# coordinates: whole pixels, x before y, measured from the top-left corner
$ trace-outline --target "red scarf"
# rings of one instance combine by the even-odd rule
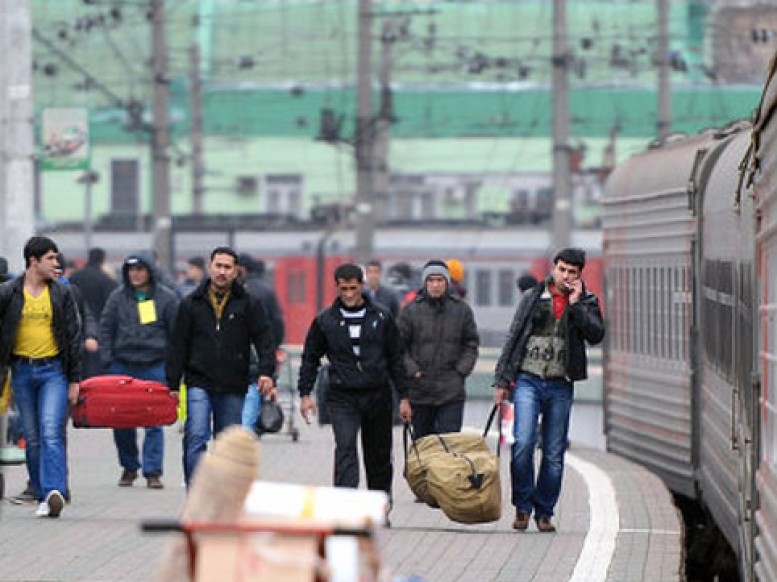
[[[553,313],[556,320],[560,320],[569,302],[569,295],[567,294],[558,292],[555,283],[551,282],[548,285],[548,289],[552,296],[552,301]]]

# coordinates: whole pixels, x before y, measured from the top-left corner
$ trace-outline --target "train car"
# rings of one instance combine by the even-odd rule
[[[757,323],[759,390],[758,411],[755,421],[759,422],[755,435],[757,444],[755,452],[758,462],[756,481],[758,496],[755,513],[755,551],[756,557],[755,572],[758,580],[777,580],[777,471],[775,465],[777,459],[777,160],[777,60],[772,60],[765,87],[754,120],[752,148],[746,162],[747,171],[743,177],[747,183],[752,185],[756,207],[756,260],[759,284]]]
[[[777,128],[773,113],[777,107],[777,90],[772,67],[754,123],[742,122],[694,136],[667,138],[615,169],[604,190],[602,223],[608,334],[604,355],[605,430],[608,449],[650,467],[677,495],[689,523],[689,568],[704,568],[711,578],[771,581],[777,579],[775,532],[777,521],[777,491],[774,478],[776,397],[772,394],[777,362],[777,300],[773,272],[777,266]],[[738,561],[729,564],[714,544],[720,533]],[[701,511],[694,517],[689,505]]]

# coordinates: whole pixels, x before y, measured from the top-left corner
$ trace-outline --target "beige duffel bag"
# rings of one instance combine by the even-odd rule
[[[418,439],[412,439],[412,430],[409,424],[405,424],[405,477],[416,496],[432,507],[439,507],[452,520],[462,523],[482,523],[498,520],[501,516],[501,489],[498,454],[499,444],[495,453],[490,450],[485,438],[498,408],[496,404],[490,415],[483,434],[448,433],[428,435]],[[412,440],[408,447],[408,435]]]

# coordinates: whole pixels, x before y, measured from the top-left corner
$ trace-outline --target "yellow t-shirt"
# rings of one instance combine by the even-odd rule
[[[38,297],[32,296],[25,288],[24,293],[24,303],[20,321],[17,331],[13,351],[13,355],[32,358],[44,358],[58,356],[59,350],[53,333],[53,312],[48,285]]]

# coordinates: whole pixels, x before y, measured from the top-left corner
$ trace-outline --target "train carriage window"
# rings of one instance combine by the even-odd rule
[[[612,335],[609,339],[610,344],[614,350],[624,350],[623,323],[623,319],[625,308],[621,303],[621,298],[623,298],[623,275],[624,271],[621,267],[613,268],[611,275],[611,279],[608,283],[608,292],[613,297],[617,297],[617,300],[610,301],[608,296],[608,305],[615,306],[609,314],[611,322],[611,327],[610,331]]]
[[[638,353],[647,354],[647,343],[646,339],[647,323],[646,319],[647,311],[646,284],[647,285],[646,269],[641,266],[638,270],[637,293],[639,294],[638,313],[637,312],[638,320]]]
[[[667,341],[666,330],[666,307],[667,281],[663,278],[667,270],[663,267],[658,267],[656,274],[656,298],[657,302],[656,307],[656,355],[664,361],[666,358],[666,345]]]
[[[647,333],[648,342],[647,351],[648,355],[653,356],[657,355],[657,320],[658,316],[657,303],[657,296],[658,290],[656,284],[656,278],[657,270],[655,266],[651,266],[646,269],[647,283],[647,301],[648,305],[647,310],[648,328]]]
[[[681,339],[682,351],[682,357],[684,361],[689,362],[691,353],[690,334],[686,332],[690,330],[692,314],[691,310],[692,301],[688,300],[682,304],[683,306],[682,312],[683,316],[681,320],[682,326],[679,331]],[[682,291],[690,297],[692,290],[692,283],[691,268],[689,264],[682,268]]]
[[[498,305],[501,307],[509,307],[513,305],[514,301],[515,279],[515,273],[511,270],[503,270],[498,270]]]
[[[492,291],[491,272],[487,270],[477,270],[475,274],[475,304],[479,306],[492,306]]]
[[[289,304],[301,304],[306,302],[307,296],[307,281],[306,272],[299,270],[301,271],[289,271],[287,278],[287,300]]]
[[[631,299],[630,306],[630,327],[629,331],[630,341],[630,352],[639,353],[641,346],[639,340],[640,335],[639,328],[640,323],[639,321],[638,282],[638,270],[635,266],[630,269],[629,282],[629,286]]]

